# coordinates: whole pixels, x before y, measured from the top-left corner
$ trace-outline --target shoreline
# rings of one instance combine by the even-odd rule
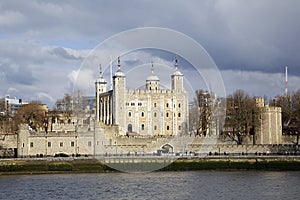
[[[196,171],[201,170],[224,171],[296,171],[300,171],[300,157],[252,157],[254,158],[215,157],[205,158],[190,157],[186,158],[179,158],[173,162],[167,163],[167,165],[155,171]],[[13,159],[6,159],[0,160],[0,175],[19,175],[42,174],[54,174],[77,173],[109,173],[122,172],[110,167],[112,164],[107,165],[99,160],[92,158],[88,158],[84,159],[45,159],[41,160]],[[118,166],[122,165],[125,169],[135,167],[133,168],[139,169],[139,167],[144,167],[149,165],[149,162],[140,160],[137,162],[114,162],[113,165]],[[162,165],[160,160],[158,164]]]

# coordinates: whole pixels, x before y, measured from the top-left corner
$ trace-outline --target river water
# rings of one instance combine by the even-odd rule
[[[33,200],[48,199],[141,199],[246,199],[300,199],[300,172],[283,172],[229,171],[190,171],[186,172],[163,172],[141,173],[136,174],[130,173],[108,173],[68,174],[27,175],[0,175],[0,199],[7,200],[29,199]]]

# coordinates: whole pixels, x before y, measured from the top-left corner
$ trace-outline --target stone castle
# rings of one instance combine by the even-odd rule
[[[154,74],[154,65],[152,64],[150,74],[146,80],[146,84],[144,89],[126,89],[126,75],[121,69],[120,59],[118,57],[118,64],[117,69],[113,77],[113,86],[112,90],[107,90],[107,82],[103,77],[101,68],[99,77],[95,82],[95,113],[84,112],[70,120],[57,119],[57,117],[50,121],[51,131],[47,132],[43,131],[34,131],[25,125],[21,126],[17,136],[5,137],[10,144],[10,148],[14,148],[18,157],[37,156],[52,156],[62,154],[70,156],[73,155],[84,155],[135,154],[154,153],[161,149],[174,153],[183,152],[191,152],[208,154],[210,152],[245,153],[265,152],[270,151],[274,144],[282,144],[281,108],[275,107],[271,107],[264,104],[264,98],[256,98],[257,107],[261,108],[260,125],[255,133],[255,146],[251,140],[248,144],[236,146],[233,142],[220,140],[217,135],[206,137],[188,134],[189,121],[188,94],[183,85],[183,74],[180,72],[176,58],[173,74],[171,74],[171,85],[170,89],[161,89],[159,77]]]
[[[187,132],[188,128],[188,94],[183,85],[183,75],[178,68],[177,60],[176,58],[175,69],[171,77],[171,89],[161,89],[159,78],[155,75],[153,63],[152,64],[151,74],[147,77],[145,89],[127,90],[126,87],[126,78],[121,69],[120,60],[118,57],[118,68],[113,77],[113,89],[107,92],[107,83],[103,77],[101,70],[99,79],[95,82],[96,90],[96,120],[108,125],[111,124],[119,126],[119,135],[130,135],[157,136],[161,135],[170,136],[175,136]]]

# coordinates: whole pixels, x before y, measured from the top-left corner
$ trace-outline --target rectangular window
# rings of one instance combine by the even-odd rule
[[[75,145],[74,141],[71,141],[71,147],[74,147]]]
[[[23,142],[22,145],[23,149],[25,145]]]
[[[88,141],[88,146],[91,146],[92,145],[91,141]]]
[[[48,147],[51,147],[51,142],[48,142]]]
[[[33,142],[30,142],[30,147],[33,147]]]
[[[63,142],[60,142],[60,147],[63,147]]]

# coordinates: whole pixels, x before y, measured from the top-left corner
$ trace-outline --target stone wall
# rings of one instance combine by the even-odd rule
[[[267,105],[261,108],[262,113],[260,116],[260,125],[257,130],[256,133],[256,144],[282,144],[282,124],[281,117],[282,119],[281,112],[281,108],[279,107],[270,107]]]
[[[7,140],[6,147],[18,147],[18,153],[19,157],[41,156],[54,156],[58,154],[64,154],[69,156],[76,155],[97,155],[101,156],[115,154],[122,155],[131,154],[153,154],[167,146],[171,147],[170,153],[181,153],[192,152],[204,155],[213,154],[244,154],[288,152],[295,146],[291,145],[275,145],[271,144],[251,145],[237,145],[232,143],[232,141],[225,142],[219,139],[218,136],[197,137],[191,136],[154,136],[119,136],[119,127],[115,125],[106,125],[100,122],[94,125],[92,130],[89,131],[87,126],[85,131],[83,126],[81,131],[69,132],[62,131],[52,132],[34,132],[29,130],[28,126],[22,125],[18,134],[18,138]]]
[[[2,134],[4,135],[0,135],[0,147],[5,148],[17,148],[17,134]]]

